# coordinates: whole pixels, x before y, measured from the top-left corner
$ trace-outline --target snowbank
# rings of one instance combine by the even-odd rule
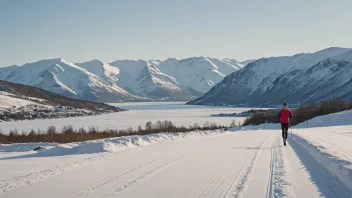
[[[335,177],[350,190],[352,190],[352,163],[349,159],[335,151],[332,150],[312,140],[309,140],[298,135],[294,134],[291,140],[304,150],[305,150],[308,155],[322,167],[331,175]]]
[[[161,133],[141,136],[137,135],[133,136],[127,136],[116,138],[110,138],[91,141],[70,143],[64,144],[60,144],[54,145],[50,143],[28,143],[14,144],[6,145],[0,144],[0,152],[16,152],[31,151],[39,146],[45,148],[40,150],[36,153],[29,156],[30,157],[60,156],[63,155],[86,154],[105,152],[114,152],[136,147],[140,146],[144,146],[155,143],[171,140],[175,140],[198,136],[207,136],[225,134],[225,130],[220,130],[208,131],[197,131],[182,133]]]

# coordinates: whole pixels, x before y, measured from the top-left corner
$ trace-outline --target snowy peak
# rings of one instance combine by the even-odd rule
[[[111,63],[109,64],[116,67],[117,67],[121,70],[134,72],[135,71],[139,71],[139,72],[147,66],[147,62],[143,60],[118,60]]]
[[[189,97],[191,96],[183,92],[174,78],[163,73],[157,68],[153,66],[149,65],[145,67],[139,75],[137,79],[136,79],[139,85],[138,90],[140,92],[148,96],[148,95],[154,97],[183,97],[187,96]]]
[[[250,63],[256,61],[256,59],[251,59],[247,60],[239,62],[241,65],[245,66]]]
[[[117,82],[118,80],[117,76],[119,75],[120,71],[117,67],[114,67],[102,61],[98,60],[94,60],[82,63],[76,64],[79,66],[85,69],[91,73],[97,76],[110,83],[113,82]]]
[[[192,68],[190,69],[197,70],[217,70],[218,72],[219,68],[216,65],[212,63],[209,59],[201,56],[202,57],[194,57],[180,60],[179,62],[185,67]]]
[[[223,74],[227,75],[235,71],[242,69],[244,66],[236,61],[237,60],[226,59],[222,59],[212,58],[208,57],[208,61],[209,59],[213,64],[217,65],[218,68]]]
[[[193,95],[200,96],[209,90],[213,86],[224,78],[226,74],[237,71],[237,69],[227,65],[225,67],[217,62],[214,62],[213,59],[206,57],[193,57],[179,60],[177,59],[168,59],[160,63],[159,67],[161,72],[170,76],[173,76],[179,84],[181,88],[187,91]]]
[[[103,76],[105,73],[104,63],[101,61],[97,60],[94,60],[90,61],[82,63],[78,63],[77,65],[85,69],[91,73],[94,74],[98,76]]]
[[[159,66],[159,64],[163,61],[157,60],[150,60],[146,62],[149,63],[147,64],[155,67]]]

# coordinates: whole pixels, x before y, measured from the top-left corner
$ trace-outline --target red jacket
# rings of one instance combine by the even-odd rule
[[[280,111],[278,115],[278,117],[281,123],[289,123],[293,116],[292,115],[291,111],[289,109],[285,110],[284,109],[280,110]]]

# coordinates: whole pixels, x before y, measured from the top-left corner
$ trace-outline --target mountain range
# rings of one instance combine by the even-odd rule
[[[352,49],[348,48],[331,47],[314,53],[303,53],[290,56],[263,58],[257,60],[250,63],[242,69],[232,73],[226,77],[203,96],[192,101],[187,104],[206,105],[234,105],[257,106],[276,106],[286,102],[297,105],[331,99],[339,98],[347,100],[352,100]]]
[[[136,100],[167,99],[181,99],[185,100],[202,96],[227,75],[235,71],[242,69],[251,60],[243,62],[239,62],[233,59],[221,59],[206,57],[193,57],[185,59],[178,59],[170,58],[164,61],[156,60],[118,60],[111,63],[107,63],[99,60],[94,60],[82,63],[76,63],[60,58],[39,61],[18,66],[0,67],[0,80],[2,80],[32,86],[73,98],[82,99],[92,101],[111,102]]]
[[[233,59],[222,59],[206,57],[194,57],[183,59],[170,58],[163,61],[157,60],[119,60],[109,63],[98,60],[93,60],[81,63],[75,63],[61,58],[38,61],[19,66],[0,67],[0,80],[33,86],[74,98],[92,101],[109,102],[155,100],[192,100],[187,104],[204,105],[268,106],[276,106],[285,102],[297,105],[337,98],[352,100],[352,48],[347,48],[332,47],[312,53],[302,53],[291,56],[270,57],[240,62]]]

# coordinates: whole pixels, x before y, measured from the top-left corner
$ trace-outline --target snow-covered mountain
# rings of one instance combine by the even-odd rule
[[[156,65],[162,73],[166,74],[175,78],[179,85],[184,91],[196,96],[201,96],[212,88],[216,84],[222,80],[225,76],[244,67],[245,66],[234,60],[224,59],[224,60],[206,57],[191,57],[193,58],[183,59],[179,60],[179,59],[170,58]]]
[[[242,104],[251,105],[272,105],[281,104],[283,101],[293,103],[305,103],[339,97],[346,99],[351,99],[352,81],[352,62],[351,49],[345,48],[329,48],[313,53],[303,53],[292,56],[263,58],[248,64],[245,68],[229,75],[225,78],[202,97],[188,103],[191,104],[207,104],[216,105],[225,104],[238,105]]]
[[[103,80],[109,83],[115,83],[118,81],[117,76],[119,75],[120,71],[118,68],[112,66],[107,63],[95,59],[95,60],[90,61],[82,63],[78,63],[77,65],[85,69],[91,73],[94,74],[99,77]]]
[[[178,85],[178,84],[174,78],[163,73],[156,67],[161,61],[128,60],[119,60],[111,63],[112,65],[120,70],[119,79],[117,83],[118,85],[133,94],[142,96],[155,98],[160,97],[185,98],[189,98],[192,96],[184,92]]]
[[[209,91],[212,86],[219,82],[227,75],[245,66],[233,59],[220,59],[200,57],[194,57],[182,60],[174,59],[167,59],[166,61],[154,60],[145,61],[143,60],[118,60],[111,63],[110,64],[99,60],[94,60],[82,63],[74,63],[60,58],[56,59],[44,60],[19,66],[4,67],[0,68],[0,80],[4,80],[8,81],[37,87],[67,96],[88,100],[110,102],[114,102],[118,100],[152,99],[165,98],[169,98],[188,99],[200,96]]]
[[[94,101],[98,100],[103,101],[112,101],[130,99],[135,99],[136,97],[112,83],[109,83],[98,76],[84,69],[69,61],[59,58],[58,59],[42,60],[37,62],[26,64],[20,67],[14,66],[6,68],[0,68],[0,79],[6,81],[28,85],[37,87],[66,96]],[[100,75],[99,71],[97,75]],[[100,69],[94,68],[98,70]]]
[[[214,63],[209,58],[201,57],[193,57],[186,59],[178,59],[170,58],[164,61],[156,60],[145,61],[141,60],[136,61],[130,60],[119,60],[111,63],[111,65],[118,67],[120,71],[120,79],[117,84],[129,92],[137,95],[157,97],[166,97],[189,98],[193,96],[201,96],[217,83],[221,81],[225,76],[244,67],[244,65],[230,59],[226,59],[228,62],[217,59],[211,59],[218,62]]]

